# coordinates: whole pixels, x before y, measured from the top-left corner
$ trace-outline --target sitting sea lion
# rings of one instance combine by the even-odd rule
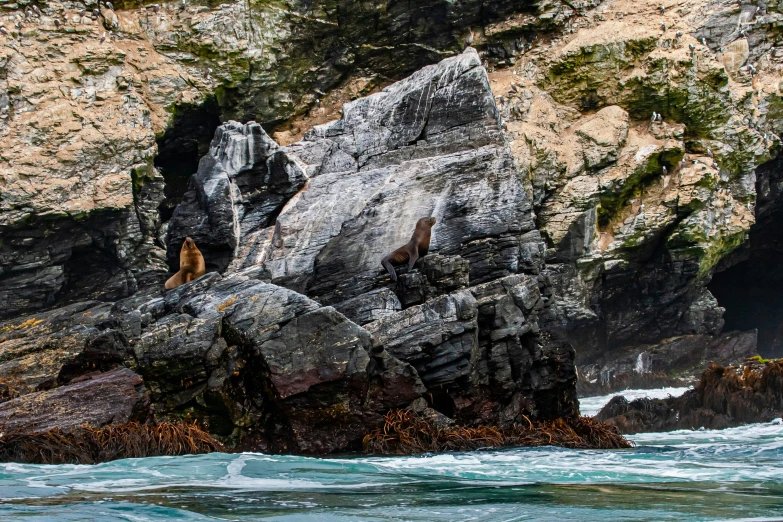
[[[393,281],[397,281],[397,275],[392,265],[408,262],[408,269],[411,270],[417,260],[427,254],[430,245],[431,233],[431,228],[436,224],[436,218],[432,217],[418,219],[412,238],[405,246],[401,247],[384,257],[381,263],[391,276]]]
[[[201,277],[206,272],[204,258],[192,239],[188,237],[184,240],[180,255],[180,270],[165,282],[165,289],[170,290]]]

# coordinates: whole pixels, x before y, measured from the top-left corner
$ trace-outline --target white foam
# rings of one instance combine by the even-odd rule
[[[636,389],[626,390],[606,395],[581,398],[579,399],[580,407],[580,411],[582,415],[593,416],[597,414],[610,400],[616,396],[623,396],[630,401],[640,398],[665,398],[669,396],[678,397],[693,387],[665,387],[657,389]]]

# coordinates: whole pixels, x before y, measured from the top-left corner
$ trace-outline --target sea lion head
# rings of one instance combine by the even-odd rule
[[[426,227],[431,228],[435,225],[436,221],[436,217],[426,217],[418,220],[417,224],[417,228],[421,226],[428,226]]]
[[[189,237],[186,237],[183,244],[183,249],[186,249],[191,250],[197,248],[193,239]]]

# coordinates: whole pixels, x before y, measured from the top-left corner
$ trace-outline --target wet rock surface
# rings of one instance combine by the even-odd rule
[[[681,429],[719,429],[751,423],[768,422],[783,415],[783,365],[778,360],[764,364],[751,363],[738,367],[711,366],[702,376],[697,386],[680,397],[663,399],[637,399],[631,402],[620,396],[614,398],[597,414],[596,418],[616,427],[624,434],[657,431],[669,431]]]

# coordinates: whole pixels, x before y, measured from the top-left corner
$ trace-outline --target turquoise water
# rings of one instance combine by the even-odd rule
[[[366,457],[321,459],[257,454],[212,455],[122,460],[94,466],[0,464],[0,519],[33,521],[100,520],[152,521],[167,520],[378,521],[671,520],[783,520],[783,422],[779,421],[719,431],[685,431],[634,436],[638,449],[617,451],[582,451],[553,448],[537,448],[407,457]]]

